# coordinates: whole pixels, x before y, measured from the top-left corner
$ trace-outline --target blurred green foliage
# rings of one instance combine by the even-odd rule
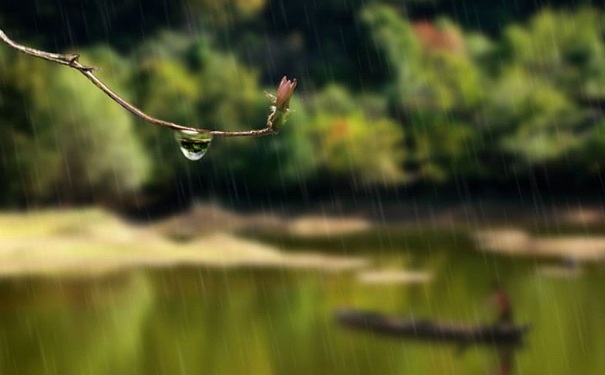
[[[21,106],[24,123],[15,122],[2,128],[13,142],[14,153],[5,155],[5,160],[14,174],[4,176],[11,187],[5,199],[28,199],[39,201],[59,199],[74,202],[93,199],[119,198],[121,194],[140,190],[148,178],[149,161],[140,140],[134,132],[132,117],[108,100],[103,93],[71,72],[22,55],[12,54],[5,63],[12,73],[7,77],[11,79],[5,87],[11,91],[14,99],[26,101],[27,107]],[[90,53],[108,65],[114,57],[110,50],[104,49]],[[119,87],[113,78],[108,77],[107,81]]]
[[[453,2],[329,1],[313,3],[293,1],[183,0],[169,4],[158,1],[147,1],[141,14],[134,12],[140,1],[110,1],[102,7],[83,8],[74,2],[44,3],[26,0],[12,9],[0,4],[0,19],[6,22],[6,32],[26,45],[83,53],[83,61],[103,68],[98,74],[119,93],[153,116],[182,124],[217,129],[248,129],[264,127],[270,104],[262,90],[273,91],[282,74],[299,78],[299,87],[291,106],[295,112],[280,135],[261,138],[215,139],[206,158],[193,164],[181,156],[171,131],[143,123],[112,102],[76,72],[17,53],[4,46],[0,50],[0,204],[13,205],[47,202],[83,202],[132,197],[167,197],[182,192],[185,184],[191,195],[213,193],[224,194],[244,188],[248,194],[279,192],[323,191],[332,186],[352,185],[354,189],[371,186],[400,187],[421,183],[449,185],[461,179],[486,184],[497,182],[516,186],[520,179],[533,179],[537,170],[564,177],[560,186],[585,185],[600,178],[604,164],[605,45],[602,9],[588,3],[575,7],[572,2],[552,1],[550,7],[516,7],[499,3],[501,30],[480,28],[498,16],[470,1],[464,2],[478,9],[476,25],[452,11]]]

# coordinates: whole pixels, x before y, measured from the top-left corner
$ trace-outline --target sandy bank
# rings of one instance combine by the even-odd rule
[[[497,229],[492,230],[480,231],[475,234],[478,247],[484,251],[494,252],[517,256],[550,257],[561,258],[568,261],[605,261],[605,236],[572,236],[538,237],[531,236],[519,229]]]
[[[182,265],[224,267],[279,267],[313,269],[325,271],[335,271],[359,268],[365,265],[365,260],[357,257],[336,257],[313,252],[285,252],[275,247],[240,238],[232,234],[222,232],[206,233],[190,241],[180,242],[164,237],[152,225],[134,226],[98,209],[63,211],[57,210],[37,212],[0,214],[0,276],[10,276],[26,274],[93,274],[137,267],[164,267]]]

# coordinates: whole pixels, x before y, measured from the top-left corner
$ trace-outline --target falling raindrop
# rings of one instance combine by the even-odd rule
[[[183,130],[181,131],[177,131],[176,138],[179,143],[181,151],[186,158],[193,161],[201,159],[206,153],[212,141],[212,135],[205,133],[193,131]]]

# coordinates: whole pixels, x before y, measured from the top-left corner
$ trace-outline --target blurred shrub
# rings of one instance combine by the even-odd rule
[[[423,55],[422,64],[423,68],[417,72],[421,82],[417,90],[404,100],[404,105],[408,108],[419,110],[440,111],[444,112],[453,111],[467,111],[477,106],[482,96],[482,91],[480,75],[477,69],[466,56],[443,51],[435,51]]]
[[[506,64],[518,64],[533,76],[537,76],[554,84],[572,95],[603,95],[605,80],[605,47],[602,40],[605,29],[603,22],[603,14],[595,9],[586,7],[575,11],[556,11],[548,9],[542,11],[532,18],[526,27],[516,25],[507,28],[504,34],[503,43],[503,57]]]
[[[506,29],[501,45],[501,68],[489,96],[484,113],[490,130],[496,135],[499,148],[513,157],[512,169],[524,173],[540,166],[564,173],[577,174],[579,159],[594,167],[600,157],[598,152],[588,152],[589,148],[594,151],[594,136],[598,134],[601,115],[591,107],[591,102],[602,97],[605,84],[605,47],[602,40],[603,30],[601,13],[591,8],[582,8],[572,12],[564,12],[545,9],[532,18],[526,26],[513,25]]]
[[[585,181],[589,180],[598,181],[600,186],[603,176],[603,172],[605,169],[605,119],[600,119],[596,124],[589,129],[583,129],[578,135],[582,140],[581,147],[577,147],[568,154],[565,162],[571,169],[571,175],[578,181]]]
[[[315,95],[309,106],[313,115],[306,127],[305,131],[313,142],[313,152],[319,163],[319,168],[333,177],[361,185],[395,185],[403,182],[406,176],[402,167],[406,154],[404,147],[404,135],[402,127],[385,115],[380,99],[369,96],[353,97],[343,87],[332,85]]]
[[[511,69],[504,73],[490,96],[487,111],[491,128],[500,133],[501,146],[504,150],[512,153],[529,165],[554,159],[560,157],[577,143],[573,133],[574,124],[573,120],[577,110],[574,104],[561,92],[548,83],[541,80],[539,76],[531,76],[518,69]]]
[[[10,116],[13,121],[10,127],[3,127],[12,144],[14,152],[6,156],[5,161],[9,167],[3,175],[10,185],[19,180],[19,189],[12,187],[10,200],[61,200],[79,202],[111,197],[116,198],[140,189],[148,175],[149,160],[133,129],[131,116],[113,102],[76,72],[22,55],[15,55],[10,58],[10,80],[4,88],[26,102],[30,112],[23,116]],[[97,58],[105,54],[107,62],[113,58],[109,50],[95,52]],[[107,81],[113,81],[111,77],[107,77]]]
[[[390,85],[399,103],[404,103],[422,88],[422,78],[417,74],[421,71],[420,52],[420,45],[409,22],[399,15],[394,8],[383,5],[369,5],[361,11],[361,20],[369,32],[377,49],[381,52],[389,67]]]
[[[450,22],[444,19],[437,23],[420,22],[413,25],[394,9],[386,6],[369,6],[362,11],[362,17],[371,34],[378,49],[382,51],[390,66],[396,105],[410,111],[426,110],[431,111],[458,111],[467,110],[477,105],[481,97],[481,74],[467,54],[462,33]]]
[[[401,167],[405,156],[403,146],[403,133],[401,127],[392,121],[385,118],[374,120],[369,120],[361,113],[355,112],[345,116],[337,116],[326,114],[321,114],[314,118],[310,126],[315,136],[317,152],[321,161],[321,166],[331,174],[364,185],[380,184],[391,185],[403,182],[405,175]]]
[[[184,2],[184,7],[189,15],[200,15],[205,21],[212,24],[212,28],[225,27],[234,21],[234,19],[243,19],[250,18],[258,14],[266,5],[266,0],[188,0]]]
[[[363,18],[378,48],[382,51],[391,68],[392,80],[387,91],[392,93],[391,102],[397,113],[403,112],[407,138],[405,144],[398,145],[408,154],[406,162],[407,181],[420,178],[426,181],[447,181],[455,174],[482,175],[482,168],[478,158],[481,135],[479,130],[473,123],[475,112],[484,100],[487,82],[483,73],[473,60],[472,56],[484,57],[490,48],[486,40],[474,39],[472,54],[468,52],[463,35],[451,22],[444,20],[434,23],[422,22],[412,24],[392,7],[371,5],[364,9]]]
[[[438,112],[431,114],[418,115],[414,119],[414,126],[411,130],[413,142],[410,148],[410,156],[408,164],[411,173],[413,172],[416,178],[420,178],[424,181],[429,181],[442,183],[449,182],[453,178],[463,176],[467,178],[474,178],[485,177],[486,167],[482,158],[485,146],[478,129],[471,123],[456,119]]]

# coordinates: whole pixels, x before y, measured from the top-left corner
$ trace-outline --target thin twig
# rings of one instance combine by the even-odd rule
[[[156,125],[170,128],[176,130],[182,130],[206,133],[216,136],[230,137],[245,136],[256,137],[276,133],[270,118],[267,121],[265,128],[252,130],[240,131],[233,131],[211,130],[180,125],[175,123],[155,118],[145,113],[140,109],[131,104],[108,87],[105,83],[95,76],[93,72],[96,68],[92,66],[83,65],[78,60],[80,56],[77,54],[64,54],[52,53],[39,50],[21,45],[12,40],[0,29],[0,39],[9,46],[25,54],[70,67],[75,69],[82,74],[98,88],[125,109],[146,122]]]

